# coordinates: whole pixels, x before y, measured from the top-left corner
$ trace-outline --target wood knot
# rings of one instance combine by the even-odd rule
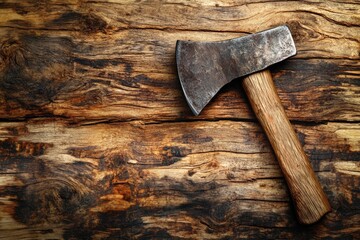
[[[324,37],[319,33],[314,30],[315,29],[310,29],[307,25],[306,27],[301,23],[297,21],[290,21],[286,23],[287,25],[290,29],[295,42],[298,42],[309,41],[309,39],[314,40],[320,40]]]
[[[167,166],[171,165],[181,160],[182,157],[186,156],[186,150],[177,146],[165,146],[163,149],[162,157],[163,155],[162,165]]]
[[[0,71],[2,71],[8,68],[9,66],[14,65],[23,65],[24,63],[24,58],[23,51],[21,45],[19,41],[14,39],[8,39],[1,44],[0,49]]]
[[[19,108],[32,110],[36,109],[43,113],[49,111],[44,106],[55,101],[56,98],[63,93],[68,93],[78,88],[83,84],[77,81],[69,81],[72,77],[71,58],[70,54],[72,41],[65,37],[49,37],[45,35],[25,35],[19,35],[19,39],[8,40],[0,45],[0,90],[4,95],[5,102],[9,107],[9,111],[15,108]]]
[[[85,207],[92,203],[90,200],[89,189],[80,183],[64,177],[60,178],[62,179],[52,178],[37,179],[36,182],[28,183],[18,194],[19,203],[16,209],[16,218],[21,222],[35,224],[47,222],[52,223],[57,223],[62,221],[65,219],[72,219],[78,210],[80,212],[79,206]],[[85,201],[84,202],[85,196],[87,196]]]
[[[106,21],[97,15],[93,13],[88,13],[90,14],[83,15],[80,21],[81,31],[88,34],[91,33],[95,33],[100,32],[105,33],[106,31],[107,25]]]

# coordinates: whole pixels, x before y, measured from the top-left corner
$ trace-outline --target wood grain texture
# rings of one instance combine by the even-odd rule
[[[299,221],[304,224],[311,224],[317,221],[332,209],[329,202],[316,176],[297,136],[292,126],[287,117],[272,80],[271,74],[268,69],[248,75],[243,79],[242,84],[254,112],[265,132],[276,156],[289,189]]]
[[[322,238],[359,239],[360,226],[359,191],[360,128],[359,41],[360,13],[358,1],[278,1],[268,0],[242,1],[173,0],[165,1],[77,0],[25,1],[0,0],[0,239],[318,239]],[[195,118],[186,104],[176,75],[175,44],[177,39],[207,41],[233,38],[284,24],[288,25],[295,39],[298,55],[270,68],[279,96],[330,202],[334,210],[313,226],[298,225],[285,182],[266,137],[256,121],[239,80],[227,85],[203,111],[200,117]]]
[[[290,61],[276,65],[271,69],[282,101],[290,119],[308,121],[347,120],[360,121],[360,114],[353,108],[359,108],[359,29],[360,16],[358,4],[352,3],[344,4],[333,2],[324,3],[315,1],[296,2],[251,2],[243,1],[236,5],[229,2],[180,1],[163,3],[159,1],[144,2],[100,1],[71,1],[64,3],[55,1],[50,3],[28,1],[6,1],[1,6],[0,34],[1,50],[0,76],[3,80],[0,86],[0,111],[2,118],[16,118],[30,116],[55,116],[79,119],[170,120],[190,118],[191,114],[183,98],[176,75],[174,50],[176,39],[205,40],[209,41],[233,38],[286,23],[293,33],[299,54]],[[253,119],[251,111],[242,94],[233,86],[240,83],[235,82],[219,94],[200,116],[204,119],[222,119],[226,118]]]
[[[315,238],[330,237],[349,238],[356,236],[359,229],[359,187],[360,127],[348,123],[330,123],[311,126],[294,125],[319,179],[332,204],[333,211],[316,225],[305,227],[298,224],[281,171],[262,130],[256,123],[225,121],[215,122],[201,121],[177,123],[146,124],[139,122],[74,126],[62,121],[52,122],[42,119],[25,123],[0,123],[1,184],[2,219],[0,224],[3,238],[7,239],[15,233],[31,238],[87,238],[91,236],[95,238],[190,238],[194,239],[209,238]]]

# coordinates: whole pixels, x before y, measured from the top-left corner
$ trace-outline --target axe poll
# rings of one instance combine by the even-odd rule
[[[176,57],[178,76],[186,99],[194,114],[198,115],[201,111],[224,85],[237,78],[243,77],[242,84],[255,114],[267,135],[278,161],[290,191],[299,221],[304,224],[311,224],[320,219],[323,215],[331,210],[327,197],[323,191],[317,178],[292,126],[286,115],[277,93],[270,73],[267,67],[290,57],[296,54],[296,48],[290,31],[287,26],[280,26],[268,30],[242,37],[218,42],[199,42],[178,40],[176,46]]]

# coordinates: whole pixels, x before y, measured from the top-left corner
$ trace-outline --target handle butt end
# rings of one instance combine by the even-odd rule
[[[315,223],[332,210],[329,202],[327,198],[323,192],[319,194],[319,199],[313,199],[313,201],[307,201],[305,206],[295,206],[298,220],[301,224],[307,225]],[[299,204],[298,201],[297,204]]]

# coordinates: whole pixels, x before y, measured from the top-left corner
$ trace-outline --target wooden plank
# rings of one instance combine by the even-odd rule
[[[2,10],[4,17],[0,22],[0,26],[18,29],[58,30],[78,32],[83,38],[90,39],[99,34],[107,35],[111,38],[113,33],[130,29],[161,29],[164,33],[174,31],[191,31],[183,36],[207,41],[208,36],[195,36],[203,32],[220,32],[240,34],[246,34],[259,31],[271,27],[286,24],[292,29],[299,51],[299,57],[305,58],[309,57],[340,58],[344,57],[352,59],[358,59],[359,35],[358,31],[360,14],[357,1],[344,3],[329,1],[325,2],[319,1],[275,1],[271,0],[265,1],[243,1],[236,5],[225,0],[214,3],[205,1],[180,1],[164,3],[160,1],[147,1],[143,2],[131,1],[81,1],[69,1],[65,3],[61,1],[55,1],[51,3],[41,4],[29,1],[28,2],[8,1],[2,4]]]
[[[237,4],[226,1],[194,1],[190,3],[185,0],[164,2],[160,1],[106,1],[54,1],[44,4],[28,1],[21,2],[15,1],[8,1],[2,4],[5,17],[0,22],[2,26],[9,26],[17,28],[71,30],[88,33],[109,32],[125,29],[153,29],[170,30],[174,29],[196,31],[237,32],[248,33],[261,30],[267,27],[279,25],[286,23],[293,28],[299,28],[296,35],[298,39],[316,40],[324,44],[318,44],[317,48],[305,48],[305,50],[317,50],[323,53],[325,58],[329,56],[324,49],[329,49],[341,55],[347,53],[354,58],[358,58],[358,53],[350,51],[352,46],[357,48],[359,33],[355,30],[359,25],[360,15],[357,1],[343,3],[339,1],[275,1],[271,0],[263,1],[242,1]],[[343,46],[329,45],[335,41],[347,43]],[[313,44],[306,40],[305,44]]]
[[[29,122],[0,122],[0,199],[3,212],[0,225],[1,234],[5,240],[15,235],[24,238],[104,238],[108,237],[137,238],[201,238],[216,239],[236,236],[240,238],[324,238],[328,237],[351,238],[358,236],[360,216],[359,208],[360,130],[359,125],[347,123],[334,123],[311,125],[296,125],[296,130],[334,210],[317,224],[307,227],[298,225],[281,172],[261,129],[256,123],[228,121],[199,121],[180,123],[155,123],[145,124],[140,121],[113,124],[71,125],[67,122],[40,119]]]
[[[142,120],[151,121],[185,119],[191,118],[191,114],[184,100],[176,75],[174,52],[176,39],[206,40],[211,41],[236,37],[285,23],[289,26],[294,35],[299,54],[290,60],[275,66],[271,69],[282,100],[290,119],[309,121],[359,121],[360,98],[359,93],[359,8],[356,2],[342,3],[309,1],[303,2],[245,2],[236,6],[225,1],[216,3],[198,1],[190,3],[181,1],[164,3],[158,2],[143,2],[91,1],[85,2],[70,1],[65,3],[55,2],[44,4],[28,2],[8,1],[1,4],[0,35],[1,48],[0,89],[0,114],[2,118],[12,119],[21,117],[44,116],[56,116],[70,118],[74,121],[89,120]],[[202,114],[201,119],[254,119],[238,83],[233,83],[223,90]]]

